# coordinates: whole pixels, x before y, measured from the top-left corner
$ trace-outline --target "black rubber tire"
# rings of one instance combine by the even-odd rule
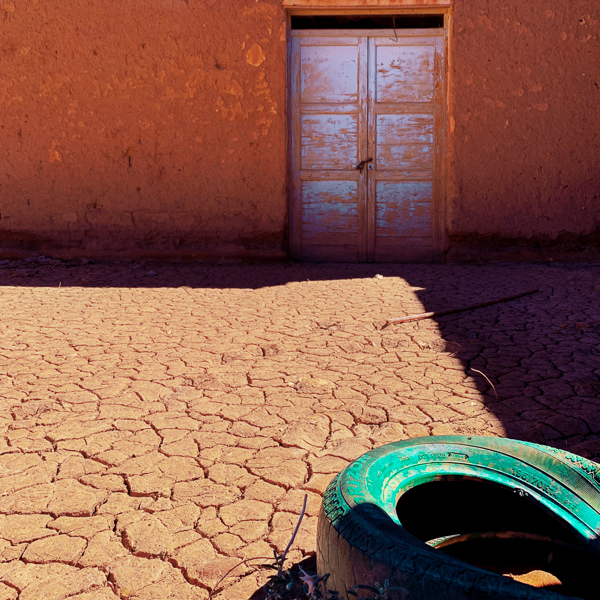
[[[338,591],[341,598],[345,598],[347,589],[354,585],[372,585],[388,580],[391,587],[402,588],[405,592],[393,592],[389,598],[413,600],[492,600],[504,599],[539,600],[563,599],[568,597],[555,592],[540,590],[503,576],[478,568],[433,548],[409,533],[401,526],[396,510],[399,498],[410,489],[426,482],[449,478],[492,482],[509,488],[539,504],[571,531],[594,565],[600,561],[600,466],[570,453],[535,444],[489,437],[445,436],[407,440],[386,445],[363,455],[335,477],[326,490],[319,518],[317,541],[317,570],[320,575],[329,574],[328,588]]]

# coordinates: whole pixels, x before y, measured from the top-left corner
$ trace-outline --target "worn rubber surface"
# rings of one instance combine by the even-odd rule
[[[421,484],[446,478],[486,481],[510,488],[521,496],[529,497],[562,522],[593,560],[600,555],[600,466],[570,453],[535,444],[497,438],[457,436],[444,436],[413,439],[389,444],[364,454],[334,478],[325,493],[318,526],[317,561],[319,574],[330,573],[329,585],[343,597],[347,588],[355,584],[369,585],[387,580],[406,591],[408,600],[459,599],[555,599],[567,597],[555,592],[539,590],[463,562],[430,547],[402,527],[396,509],[399,498],[410,489]]]

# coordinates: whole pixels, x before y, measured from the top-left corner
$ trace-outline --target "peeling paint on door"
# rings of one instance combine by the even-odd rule
[[[441,31],[403,31],[396,37],[392,31],[330,31],[292,31],[292,208],[291,212],[292,252],[299,257],[320,260],[373,262],[391,261],[433,260],[437,244],[436,212],[439,208],[443,83],[445,38]]]

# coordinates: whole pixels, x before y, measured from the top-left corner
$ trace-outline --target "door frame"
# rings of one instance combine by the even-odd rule
[[[448,152],[447,133],[450,129],[449,124],[450,117],[448,88],[449,84],[449,55],[451,23],[452,16],[451,7],[447,5],[426,7],[398,7],[328,8],[308,7],[286,8],[287,71],[286,75],[287,89],[286,97],[287,139],[287,169],[289,254],[292,259],[299,259],[301,252],[301,220],[300,207],[295,203],[292,167],[293,161],[293,127],[292,94],[293,55],[292,16],[391,15],[442,15],[444,19],[443,35],[444,43],[444,67],[442,74],[441,122],[436,130],[435,145],[436,175],[434,179],[433,210],[433,254],[435,262],[443,262],[443,256],[449,245],[446,228]],[[413,35],[426,35],[427,29],[415,29]],[[328,29],[317,29],[304,31],[322,32],[325,36]],[[344,31],[364,32],[369,30],[349,29]]]

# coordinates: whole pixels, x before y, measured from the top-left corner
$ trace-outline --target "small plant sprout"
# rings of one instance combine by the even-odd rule
[[[408,596],[408,591],[400,587],[390,587],[389,580],[385,580],[383,586],[376,581],[373,586],[361,585],[357,585],[353,586],[347,590],[347,594],[354,596],[358,600],[395,600],[398,598],[405,600]],[[371,595],[363,596],[361,590],[368,592]]]

